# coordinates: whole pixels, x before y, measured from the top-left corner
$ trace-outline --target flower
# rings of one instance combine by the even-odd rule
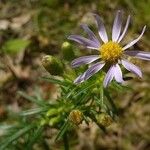
[[[78,125],[82,122],[83,118],[83,113],[79,110],[72,110],[69,115],[69,120],[73,123],[77,125]]]
[[[140,36],[130,42],[126,45],[125,46],[121,46],[120,42],[124,37],[127,31],[130,21],[130,14],[128,17],[124,28],[122,32],[122,12],[118,9],[113,25],[112,32],[112,36],[111,40],[108,40],[108,36],[106,32],[106,30],[101,18],[96,14],[93,14],[96,20],[99,35],[101,39],[104,43],[102,45],[101,43],[87,25],[83,24],[81,26],[86,33],[88,34],[88,38],[85,38],[79,35],[71,35],[67,38],[69,39],[79,43],[86,47],[86,48],[99,51],[99,55],[93,55],[80,57],[72,61],[72,67],[74,68],[84,64],[88,64],[92,63],[96,60],[96,63],[92,65],[82,74],[75,79],[74,83],[80,83],[88,79],[99,71],[105,66],[109,67],[108,72],[107,72],[103,82],[104,87],[107,87],[112,80],[115,79],[118,83],[122,83],[123,81],[123,77],[120,65],[122,65],[129,71],[135,74],[140,77],[142,77],[142,73],[139,67],[135,65],[127,60],[127,56],[133,56],[133,57],[145,60],[150,60],[150,53],[137,50],[126,50],[129,48],[139,41],[145,32],[146,26],[144,26]]]
[[[110,126],[113,122],[113,120],[110,115],[109,115],[105,113],[100,113],[102,114],[99,114],[96,116],[98,123],[105,127],[106,127]]]

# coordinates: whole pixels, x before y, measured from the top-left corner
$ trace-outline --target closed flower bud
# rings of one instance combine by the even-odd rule
[[[52,108],[49,110],[48,111],[46,114],[47,117],[49,117],[57,114],[57,109],[53,108]]]
[[[43,126],[47,124],[48,122],[48,120],[44,118],[42,118],[40,122],[40,125]]]
[[[62,45],[61,49],[62,51],[63,57],[64,59],[69,61],[75,58],[75,56],[72,45],[68,42],[64,42]]]
[[[101,114],[97,116],[97,119],[98,123],[105,127],[107,127],[112,124],[113,120],[112,120],[111,116],[107,115],[109,114],[102,113]]]
[[[79,110],[72,110],[69,115],[69,120],[75,124],[78,125],[82,122],[83,118],[83,113]]]
[[[63,73],[63,65],[60,61],[60,59],[59,61],[56,57],[49,55],[47,55],[43,57],[42,62],[43,67],[52,75],[62,75]]]
[[[92,91],[93,93],[97,94],[99,91],[99,89],[97,88],[93,88]]]
[[[49,125],[51,126],[55,126],[60,120],[60,116],[58,116],[51,118],[49,121]]]
[[[50,108],[46,114],[47,117],[50,117],[56,115],[62,111],[64,109],[62,108],[51,108],[51,110]]]

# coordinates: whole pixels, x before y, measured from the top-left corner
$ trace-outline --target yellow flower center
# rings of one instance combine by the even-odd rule
[[[122,55],[123,50],[121,46],[117,43],[115,42],[110,41],[104,44],[99,48],[100,52],[101,59],[105,61],[105,62],[114,63],[118,61],[118,59],[120,59]]]

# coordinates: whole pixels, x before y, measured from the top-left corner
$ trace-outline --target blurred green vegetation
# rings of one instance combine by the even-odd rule
[[[80,28],[80,23],[86,23],[96,32],[95,24],[91,14],[89,13],[94,12],[100,14],[105,22],[107,28],[111,33],[112,23],[116,10],[120,9],[124,11],[125,16],[131,13],[132,20],[126,40],[128,41],[135,37],[140,33],[143,26],[147,24],[147,29],[144,36],[134,48],[140,50],[150,51],[150,44],[149,40],[150,36],[150,0],[68,0],[27,0],[23,1],[19,0],[1,0],[0,3],[0,66],[0,122],[15,122],[15,113],[26,108],[34,107],[32,103],[27,102],[17,94],[17,91],[22,90],[26,92],[30,95],[34,94],[33,90],[36,86],[42,91],[41,94],[46,100],[53,96],[55,89],[52,85],[48,85],[37,79],[45,73],[45,71],[41,66],[41,57],[46,54],[51,55],[57,55],[58,58],[64,62],[69,65],[71,60],[69,58],[62,55],[64,48],[63,43],[67,41],[67,37],[69,34],[76,33],[82,34],[82,30]],[[142,62],[140,65],[138,61],[137,63],[141,66],[144,72],[143,80],[135,79],[127,83],[132,87],[131,91],[120,92],[116,93],[115,90],[112,94],[114,101],[120,109],[118,122],[113,124],[108,130],[108,134],[105,134],[98,130],[97,130],[95,126],[88,128],[82,127],[78,132],[79,141],[75,140],[77,135],[72,134],[74,141],[71,141],[74,148],[71,149],[101,149],[140,150],[148,150],[150,147],[150,101],[149,103],[150,95],[150,77],[150,71],[148,63]],[[73,58],[85,52],[79,50],[79,46],[74,44],[69,43],[76,53],[71,54]],[[55,149],[60,149],[57,143],[51,142],[52,147]],[[39,145],[40,149],[51,149],[44,145]],[[45,135],[46,139],[51,139],[51,135]],[[28,125],[26,129],[31,128]],[[14,111],[14,115],[10,113]],[[16,149],[20,149],[21,145]],[[37,144],[34,149],[37,149]],[[65,53],[69,53],[66,50]]]

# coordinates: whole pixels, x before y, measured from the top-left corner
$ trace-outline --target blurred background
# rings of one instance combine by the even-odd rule
[[[55,97],[56,87],[54,85],[48,84],[40,80],[39,77],[47,73],[41,64],[41,60],[44,55],[52,55],[56,56],[69,65],[72,59],[66,61],[63,52],[64,44],[67,40],[67,36],[71,34],[82,34],[83,32],[80,28],[80,24],[85,23],[89,25],[96,33],[95,22],[90,12],[98,13],[103,19],[109,33],[111,33],[112,24],[117,9],[124,10],[124,21],[128,15],[131,14],[132,20],[128,32],[128,34],[123,42],[129,41],[133,38],[137,37],[140,33],[144,25],[147,25],[147,29],[143,37],[134,47],[135,49],[149,51],[150,53],[150,0],[67,0],[0,0],[0,122],[7,122],[7,120],[13,121],[15,117],[10,115],[10,111],[15,113],[32,107],[33,104],[28,102],[16,93],[21,90],[25,92],[29,95],[33,95],[36,93],[40,93],[44,99],[49,99],[49,97]],[[78,140],[72,140],[72,149],[76,149],[97,150],[101,149],[108,150],[150,150],[150,78],[150,71],[149,62],[132,60],[142,68],[143,74],[143,80],[135,78],[127,83],[132,88],[126,92],[119,91],[113,94],[112,93],[114,101],[120,110],[118,121],[110,126],[106,135],[102,132],[93,124],[87,127],[81,125],[79,129],[77,129]],[[50,139],[50,143],[53,148],[51,149],[60,149],[59,144],[54,142],[51,138],[52,133],[48,132],[45,138]],[[79,46],[73,43],[68,43],[71,44],[71,49],[75,51],[75,56],[80,56],[84,53],[80,51]],[[34,149],[46,149],[41,146]]]

